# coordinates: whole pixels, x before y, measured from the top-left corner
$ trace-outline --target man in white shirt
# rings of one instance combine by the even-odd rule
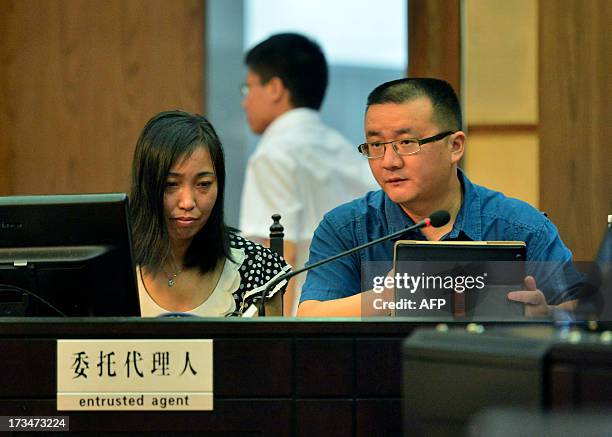
[[[378,188],[365,162],[361,160],[358,151],[341,134],[323,123],[318,112],[323,100],[328,80],[327,64],[321,49],[316,43],[301,35],[288,33],[275,35],[253,47],[246,55],[245,62],[248,68],[243,93],[243,105],[251,131],[262,136],[257,148],[248,161],[241,203],[240,228],[245,236],[256,241],[267,243],[272,214],[279,213],[285,230],[284,259],[295,268],[301,268],[308,259],[308,251],[313,232],[325,213],[333,208]],[[288,289],[284,298],[285,315],[295,315],[301,287],[305,278],[299,275]]]

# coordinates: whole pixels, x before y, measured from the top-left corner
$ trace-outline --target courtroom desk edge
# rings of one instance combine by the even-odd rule
[[[329,335],[330,331],[336,336],[373,336],[388,335],[396,337],[409,335],[415,327],[434,327],[441,322],[428,319],[382,318],[297,318],[269,317],[258,319],[224,318],[150,318],[130,317],[56,318],[52,317],[40,318],[7,318],[0,318],[0,337],[20,337],[35,336],[39,338],[64,338],[94,335],[100,338],[101,326],[107,327],[105,334],[127,338],[141,336],[151,336],[167,338],[188,336],[197,337],[236,335],[243,337],[269,335],[273,337],[292,337],[319,335],[324,331]],[[483,325],[508,326],[517,326],[516,322],[483,323]],[[464,326],[467,322],[444,322],[454,326]],[[528,322],[537,325],[543,322]],[[528,323],[518,323],[523,326]]]

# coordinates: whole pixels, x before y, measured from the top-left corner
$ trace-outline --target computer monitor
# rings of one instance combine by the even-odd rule
[[[140,316],[139,304],[132,250],[127,195],[123,193],[103,194],[49,195],[0,197],[0,316]]]
[[[395,315],[402,317],[425,317],[442,321],[525,321],[523,304],[507,300],[508,291],[521,289],[526,269],[526,244],[521,241],[436,241],[400,240],[395,243],[394,262],[394,273],[405,280],[396,282],[395,293],[396,302],[409,302],[400,309],[396,309]]]

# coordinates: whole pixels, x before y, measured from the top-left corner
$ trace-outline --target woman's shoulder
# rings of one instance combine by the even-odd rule
[[[230,232],[229,235],[230,248],[243,250],[245,254],[245,260],[262,259],[278,262],[280,267],[287,265],[283,258],[276,253],[265,247],[257,243],[245,238],[234,232]]]
[[[230,248],[244,251],[244,258],[239,269],[240,275],[249,282],[249,287],[259,286],[264,284],[277,275],[289,270],[289,267],[283,258],[269,249],[261,245],[234,233],[230,233]]]

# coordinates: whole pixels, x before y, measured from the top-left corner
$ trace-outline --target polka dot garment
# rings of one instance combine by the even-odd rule
[[[238,235],[230,232],[230,248],[239,250],[244,252],[244,257],[238,270],[240,277],[240,284],[237,290],[233,294],[236,304],[237,312],[241,314],[245,310],[253,303],[253,299],[259,294],[248,293],[254,290],[263,287],[278,275],[290,271],[290,267],[279,255],[260,245]],[[280,289],[284,292],[285,285]]]

